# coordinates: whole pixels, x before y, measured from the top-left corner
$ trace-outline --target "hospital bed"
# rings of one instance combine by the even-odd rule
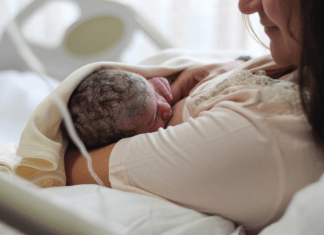
[[[101,61],[120,61],[121,55],[130,43],[136,31],[139,30],[143,31],[159,49],[163,49],[172,47],[171,43],[167,40],[143,17],[131,8],[114,1],[108,1],[96,0],[92,1],[86,0],[71,1],[65,0],[69,3],[74,2],[77,6],[79,10],[79,18],[65,29],[64,35],[58,45],[52,46],[44,46],[36,41],[27,41],[28,45],[42,62],[46,70],[46,74],[59,80],[63,80],[72,72],[84,65],[92,62]],[[1,55],[0,62],[0,70],[6,69],[25,70],[29,69],[25,62],[16,54],[16,48],[7,32],[9,31],[5,31],[0,46]],[[34,13],[37,14],[37,10],[44,8],[54,1],[48,1],[35,0],[14,18],[19,28],[23,28],[25,22],[29,20]]]
[[[107,188],[97,185],[85,185],[43,188],[34,185],[22,179],[13,177],[1,172],[0,166],[0,235],[41,234],[148,234],[185,234],[245,235],[244,229],[240,227],[236,228],[232,222],[218,216],[212,216],[200,213],[163,200],[142,195],[124,192]],[[61,44],[54,48],[46,48],[27,41],[29,46],[43,64],[51,84],[54,88],[69,74],[76,69],[91,62],[104,60],[119,61],[121,53],[130,42],[135,30],[139,29],[144,31],[161,50],[173,46],[142,17],[129,7],[114,1],[92,0],[76,0],[81,10],[81,17],[67,29]],[[16,143],[33,110],[38,104],[51,90],[39,76],[30,70],[26,62],[22,59],[12,38],[6,29],[0,44],[0,129],[0,144]],[[80,45],[84,45],[88,39],[87,34],[100,35],[102,28],[111,27],[110,32],[117,30],[117,35],[107,38],[98,45],[90,45],[86,50]],[[35,0],[14,19],[20,28],[25,19],[48,1]],[[265,234],[295,234],[285,230],[287,221],[293,221],[286,217],[278,223],[279,228],[269,226],[270,232]],[[304,201],[314,195],[303,192],[297,197],[296,202]],[[323,183],[311,186],[322,192]],[[324,234],[319,230],[315,230],[319,233],[294,233],[297,234]],[[86,37],[75,42],[75,35]],[[0,145],[0,153],[7,150]],[[99,32],[94,32],[92,28],[99,28]],[[223,59],[227,60],[229,56],[224,54]],[[295,207],[289,210],[294,212]],[[78,34],[81,30],[83,35]]]

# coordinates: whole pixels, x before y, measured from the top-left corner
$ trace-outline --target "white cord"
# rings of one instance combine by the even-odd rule
[[[45,70],[41,63],[34,54],[28,46],[24,40],[15,21],[12,19],[9,23],[7,28],[10,36],[12,40],[16,46],[20,55],[30,68],[42,78],[50,89],[55,90],[51,84],[48,80],[48,77],[45,76]],[[88,169],[93,178],[99,183],[99,185],[105,186],[101,179],[97,175],[93,169],[91,156],[87,151],[83,143],[77,134],[73,125],[71,117],[68,111],[66,106],[58,95],[55,91],[53,91],[54,97],[57,104],[60,110],[63,115],[63,118],[67,127],[67,130],[72,140],[86,159],[88,164]]]

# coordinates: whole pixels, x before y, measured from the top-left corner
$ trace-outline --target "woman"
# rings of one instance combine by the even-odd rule
[[[244,14],[258,13],[266,33],[270,39],[270,47],[271,57],[256,58],[229,72],[216,76],[225,71],[213,67],[213,65],[190,69],[182,73],[178,79],[184,79],[197,72],[207,75],[193,90],[187,100],[182,100],[174,106],[174,114],[169,124],[177,125],[179,119],[185,122],[176,126],[122,140],[114,144],[91,152],[95,170],[108,187],[163,198],[204,213],[220,215],[244,226],[247,232],[251,234],[256,233],[280,218],[292,197],[298,190],[318,179],[324,171],[323,153],[320,148],[320,144],[324,138],[323,126],[321,122],[323,98],[320,92],[324,87],[321,77],[323,67],[321,50],[323,40],[319,37],[321,24],[315,24],[321,17],[323,9],[321,0],[239,0],[239,9]],[[74,184],[95,182],[85,174],[79,175],[75,172],[87,172],[85,160],[78,158],[79,153],[69,153],[74,165],[68,165],[68,176]],[[300,100],[299,89],[302,95]]]

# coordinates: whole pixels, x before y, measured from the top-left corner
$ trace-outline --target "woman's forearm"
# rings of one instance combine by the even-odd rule
[[[88,169],[88,164],[86,158],[76,149],[69,149],[66,154],[65,159],[65,168],[67,180],[67,185],[92,184],[99,184],[95,180],[91,175]],[[115,144],[111,144],[102,148],[96,149],[89,151],[89,153],[92,159],[93,168],[96,173],[106,186],[110,188],[111,186],[109,179],[109,161],[110,155]]]

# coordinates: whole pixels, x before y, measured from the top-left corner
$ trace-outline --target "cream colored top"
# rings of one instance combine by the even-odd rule
[[[109,163],[109,178],[113,188],[163,198],[201,212],[219,215],[244,226],[248,232],[256,232],[278,219],[282,214],[295,192],[318,179],[324,170],[324,156],[314,144],[311,135],[311,129],[302,111],[297,85],[290,82],[270,79],[262,70],[275,66],[270,56],[251,61],[231,72],[202,83],[187,100],[183,112],[184,124],[159,130],[154,133],[140,135],[119,141],[114,148]]]

